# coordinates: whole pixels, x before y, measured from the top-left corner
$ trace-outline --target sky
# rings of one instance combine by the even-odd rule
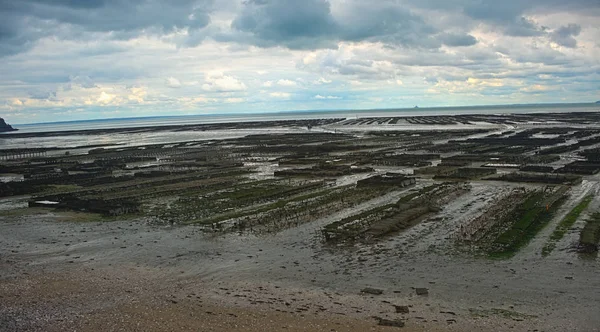
[[[600,0],[214,0],[0,0],[0,116],[13,123],[28,123],[122,117],[231,113],[255,113],[300,110],[364,109],[499,104],[592,102],[600,99]]]

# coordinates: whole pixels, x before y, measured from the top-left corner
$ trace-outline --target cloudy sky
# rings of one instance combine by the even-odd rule
[[[600,0],[225,0],[0,0],[0,115],[12,123],[24,123],[103,118],[214,113],[270,112],[295,110],[354,109],[552,102],[588,102],[600,100]]]

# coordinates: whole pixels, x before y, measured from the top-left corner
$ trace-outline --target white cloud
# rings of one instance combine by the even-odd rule
[[[95,106],[108,107],[113,106],[124,107],[141,104],[147,104],[148,91],[148,87],[144,85],[103,85],[87,88],[77,84],[73,84],[65,87],[61,86],[54,92],[43,98],[38,97],[22,98],[16,98],[7,103],[9,107],[22,107],[39,108],[48,107],[61,109],[65,112],[83,106]],[[65,115],[66,113],[54,109],[52,114]]]
[[[195,97],[185,97],[178,99],[178,102],[182,104],[184,107],[189,108],[193,108],[199,104],[205,104],[214,102],[217,100],[210,98],[208,98],[204,96],[197,96]]]
[[[243,98],[226,98],[225,101],[225,103],[241,103],[245,101],[245,99]]]
[[[166,79],[166,85],[171,88],[179,88],[182,86],[181,82],[177,79],[173,77],[170,77]]]
[[[285,79],[280,79],[277,83],[278,85],[288,87],[296,86],[298,84],[294,81],[293,81]]]
[[[317,85],[328,84],[332,83],[332,80],[329,80],[322,77],[318,78],[320,79],[314,81],[313,83]]]
[[[23,106],[23,102],[20,100],[16,98],[13,98],[10,102],[11,105],[14,106]]]
[[[282,92],[274,92],[270,93],[270,96],[276,98],[284,99],[288,99],[292,96],[291,95],[290,93]]]
[[[470,77],[465,80],[454,80],[450,81],[446,80],[439,80],[431,87],[427,91],[430,93],[440,94],[445,93],[458,94],[462,93],[473,94],[489,89],[496,89],[508,86],[512,88],[518,88],[524,85],[523,81],[516,79],[496,79],[498,78],[482,79]]]
[[[267,81],[263,83],[262,86],[265,87],[272,87],[273,83],[272,81]]]
[[[129,90],[129,94],[127,97],[128,100],[132,102],[138,103],[140,104],[144,102],[147,94],[147,89],[144,87],[139,87],[135,86],[137,87],[132,87],[127,90]]]
[[[107,93],[104,91],[102,91],[100,95],[96,100],[97,103],[99,104],[106,105],[111,103],[116,97],[116,95],[108,93]]]
[[[555,88],[544,85],[537,84],[530,86],[528,86],[524,87],[519,90],[523,92],[534,93],[541,93],[545,91],[554,90],[554,89]]]
[[[202,87],[205,91],[226,92],[243,91],[247,89],[247,86],[236,78],[232,76],[227,76],[222,73],[218,72],[213,72],[215,73],[210,73],[205,76],[205,83]]]
[[[320,100],[326,99],[330,100],[341,99],[341,97],[337,96],[328,95],[328,96],[317,95],[313,98],[318,99],[322,99]]]

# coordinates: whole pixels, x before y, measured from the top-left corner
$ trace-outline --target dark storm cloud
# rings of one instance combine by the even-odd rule
[[[386,2],[382,2],[375,5],[364,2],[355,2],[346,13],[338,17],[340,29],[339,33],[341,39],[355,41],[367,40],[374,41],[380,41],[392,45],[400,45],[419,46],[435,48],[439,47],[440,43],[431,36],[438,32],[435,28],[427,24],[422,17],[414,14],[406,7],[396,3]]]
[[[581,26],[576,24],[569,24],[569,25],[561,27],[550,34],[551,40],[557,44],[566,47],[573,48],[577,47],[577,42],[574,36],[578,36],[581,31]]]
[[[403,2],[413,7],[437,10],[447,12],[457,12],[474,21],[486,23],[507,35],[521,37],[540,36],[546,33],[545,29],[526,16],[534,13],[545,14],[569,12],[592,16],[600,16],[600,1],[596,0],[503,0],[455,0],[451,1],[445,0],[406,0]],[[466,22],[455,22],[459,27]]]
[[[74,86],[79,86],[85,89],[96,88],[97,86],[92,79],[88,76],[71,76],[70,79],[71,82],[64,87],[71,90]]]
[[[567,3],[561,0],[533,0],[529,1],[515,0],[457,0],[453,1],[441,0],[417,0],[368,2],[349,0],[342,3],[343,9],[333,13],[329,0],[308,0],[304,1],[282,0],[250,0],[245,3],[232,24],[232,28],[239,33],[223,38],[229,40],[235,40],[263,47],[282,45],[290,48],[309,49],[330,47],[340,41],[366,41],[381,42],[389,46],[399,46],[435,49],[444,44],[448,46],[472,46],[478,42],[474,37],[467,34],[470,25],[482,22],[509,36],[521,37],[548,36],[548,29],[527,16],[534,12],[548,13],[568,11],[583,12],[587,15],[600,15],[600,0],[575,0]],[[423,17],[424,13],[416,14],[418,8],[445,12],[456,16],[446,22],[452,26],[435,26],[435,17]],[[561,31],[553,37],[557,43],[570,47],[576,44],[573,31]],[[457,30],[459,33],[446,33],[445,29]]]
[[[354,2],[347,4],[347,8],[338,16],[333,16],[329,0],[307,0],[303,1],[287,0],[254,0],[245,2],[242,10],[232,23],[232,28],[239,33],[243,33],[245,42],[261,46],[268,46],[281,45],[291,48],[304,49],[314,49],[326,47],[334,47],[338,41],[365,41],[382,42],[388,45],[397,46],[409,46],[429,48],[438,48],[443,43],[436,38],[437,30],[425,22],[423,18],[412,13],[406,8],[396,3],[386,2],[371,4],[360,2]]]
[[[56,91],[52,91],[47,89],[39,88],[37,89],[33,89],[29,91],[29,94],[30,98],[34,99],[43,100],[55,100],[57,96],[57,95]]]
[[[0,2],[0,55],[19,53],[27,49],[38,39],[42,37],[45,34],[31,24],[27,24],[21,17],[11,15],[6,11],[6,7]]]
[[[440,35],[440,39],[445,45],[450,46],[468,46],[475,45],[477,42],[476,38],[471,35],[467,34],[460,34],[448,33]]]
[[[261,47],[267,47],[280,45],[295,49],[320,48],[333,46],[330,42],[337,32],[338,27],[331,14],[329,1],[323,0],[305,0],[301,1],[287,0],[270,1],[266,0],[251,0],[244,3],[243,9],[232,22],[231,27],[241,34],[227,34],[218,37],[223,40],[254,44]]]
[[[477,40],[467,33],[476,25],[483,23],[506,35],[519,37],[546,36],[556,43],[566,47],[576,47],[579,31],[570,25],[551,32],[530,18],[531,13],[575,12],[590,16],[600,16],[600,0],[452,0],[381,0],[368,2],[360,0],[170,0],[0,0],[0,56],[24,52],[42,38],[50,35],[60,39],[85,41],[95,39],[98,34],[106,34],[108,38],[126,40],[145,34],[162,35],[185,28],[188,33],[185,38],[174,38],[170,41],[184,47],[197,46],[207,38],[228,42],[265,47],[281,46],[294,49],[336,48],[339,41],[363,41],[380,42],[389,47],[401,47],[435,49],[441,46],[462,47],[475,45]],[[233,10],[230,30],[211,23],[211,15],[214,10],[223,11]],[[439,23],[436,14],[444,17],[444,23]]]
[[[57,5],[75,8],[81,8],[88,9],[102,7],[110,1],[102,0],[30,0],[31,3],[46,4]]]
[[[194,31],[206,27],[210,21],[209,15],[212,5],[212,0],[175,0],[171,1],[151,0],[24,0],[16,1],[0,0],[0,55],[20,53],[28,48],[36,41],[44,36],[81,37],[81,32],[111,32],[115,38],[127,39],[138,36],[144,30],[166,33],[185,28]]]
[[[329,2],[322,0],[306,0],[302,1],[290,0],[269,1],[263,0],[253,0],[246,3],[244,9],[240,15],[233,21],[232,26],[238,30],[252,33],[261,39],[282,42],[289,40],[308,37],[313,38],[322,38],[334,34],[337,29],[336,23],[331,15]]]
[[[516,23],[519,24],[519,20],[525,7],[523,3],[524,1],[515,2],[511,1],[482,0],[480,1],[471,1],[466,4],[463,10],[466,15],[472,18],[484,21],[489,21],[508,24],[512,24]]]
[[[212,1],[184,0],[169,1],[153,0],[108,0],[76,1],[60,0],[56,1],[48,0],[16,0],[12,6],[6,6],[10,14],[27,18],[36,18],[76,25],[88,31],[128,31],[154,27],[162,27],[166,32],[178,28],[190,27],[195,28],[204,27],[211,21],[207,13]]]
[[[503,29],[503,30],[506,35],[518,37],[526,37],[539,36],[543,35],[546,29],[539,26],[533,21],[524,17],[518,17],[513,20],[515,21],[507,22]]]
[[[512,36],[521,36],[526,37],[543,35],[548,32],[546,28],[540,27],[537,23],[526,17],[528,14],[537,13],[557,13],[570,12],[593,16],[600,16],[600,0],[571,0],[567,1],[561,0],[504,0],[500,1],[494,0],[465,1],[463,12],[471,18],[485,22],[495,26],[506,34]],[[567,35],[562,40],[560,36],[555,37],[560,41],[564,41],[568,47],[574,47],[574,40],[568,39],[576,34],[569,34],[570,31],[565,31]]]
[[[482,0],[478,1],[469,1],[465,2],[462,12],[471,19],[487,23],[499,29],[509,36],[524,37],[538,36],[544,34],[544,29],[531,20],[524,16],[527,11],[536,5],[536,0],[530,1],[521,1],[505,0],[501,1],[491,0]]]

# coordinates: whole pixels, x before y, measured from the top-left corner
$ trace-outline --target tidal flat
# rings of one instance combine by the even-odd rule
[[[3,134],[0,142],[0,331],[118,330],[295,331],[597,331],[599,326],[600,288],[598,252],[600,199],[600,112],[568,113],[375,117],[266,121],[240,123]]]

